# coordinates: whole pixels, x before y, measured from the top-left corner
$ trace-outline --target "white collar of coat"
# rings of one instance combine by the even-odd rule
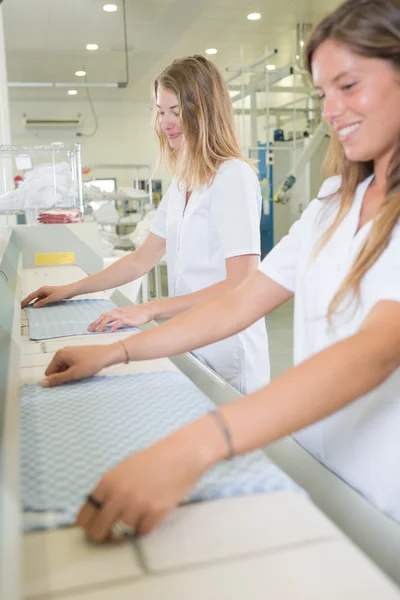
[[[329,178],[323,183],[318,193],[317,198],[322,199],[337,193],[340,189],[342,181],[342,177],[340,175],[336,175]],[[375,174],[370,174],[364,181],[360,183],[358,187],[363,185],[364,183],[368,185],[373,178]]]

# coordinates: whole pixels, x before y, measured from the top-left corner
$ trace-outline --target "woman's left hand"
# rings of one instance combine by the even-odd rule
[[[161,520],[170,511],[186,496],[196,481],[211,464],[209,444],[213,437],[208,435],[208,427],[213,425],[207,416],[173,433],[141,452],[130,455],[105,475],[90,494],[94,501],[87,500],[81,508],[77,520],[78,524],[85,529],[89,538],[97,542],[109,540],[116,541],[116,537],[113,533],[113,526],[122,521],[123,525],[131,527],[135,534],[148,534]]]
[[[115,331],[122,326],[138,326],[147,323],[156,317],[152,301],[148,303],[140,304],[126,307],[113,309],[113,310],[103,314],[97,319],[89,325],[88,330],[100,332],[104,331],[105,327],[111,323],[113,324],[109,330],[111,332]]]

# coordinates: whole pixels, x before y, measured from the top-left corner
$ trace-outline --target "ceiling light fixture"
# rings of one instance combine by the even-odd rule
[[[86,74],[86,72],[82,70],[79,70],[75,72],[75,75],[79,77],[84,77]]]
[[[98,50],[99,46],[96,44],[87,44],[86,47],[87,50],[93,51]]]
[[[118,9],[117,5],[113,4],[107,4],[103,6],[103,10],[106,12],[114,12],[118,10]]]
[[[266,66],[266,68],[268,71],[272,71],[276,69],[276,66],[272,64],[270,64]]]
[[[77,93],[77,90],[71,89],[72,90],[68,90],[68,95],[77,95],[78,91]]]
[[[206,49],[205,52],[207,54],[215,54],[217,53],[217,49],[213,48],[208,48],[210,49]]]
[[[261,14],[259,13],[251,13],[247,15],[247,19],[250,20],[257,20],[261,19]]]
[[[304,46],[304,42],[302,39],[300,42],[300,46],[303,47]]]

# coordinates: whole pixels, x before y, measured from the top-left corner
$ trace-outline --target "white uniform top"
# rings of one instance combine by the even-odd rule
[[[316,242],[332,222],[338,209],[338,199],[325,202],[317,199],[311,202],[298,222],[294,224],[289,233],[267,256],[260,267],[261,271],[277,282],[295,293],[294,338],[294,360],[296,365],[327,347],[354,334],[375,304],[383,299],[400,301],[400,225],[396,226],[388,247],[364,277],[361,284],[361,300],[354,311],[335,315],[330,329],[326,317],[329,304],[352,264],[373,223],[367,223],[356,233],[364,194],[371,180],[372,175],[358,186],[351,209],[321,253],[314,259],[312,255]],[[378,508],[400,522],[400,371],[398,368],[386,381],[377,388],[334,414],[298,432],[295,436],[298,442],[324,464],[356,489]],[[332,177],[325,182],[318,196],[322,198],[338,192],[341,184],[341,177]],[[325,398],[315,399],[323,402]]]
[[[237,256],[251,254],[260,254],[260,238],[261,194],[257,177],[249,165],[242,160],[233,159],[222,163],[211,186],[203,185],[198,191],[193,191],[185,210],[186,188],[178,188],[177,180],[173,180],[161,203],[151,230],[155,234],[166,239],[169,295],[174,296],[187,295],[227,279],[225,259]],[[270,377],[268,342],[264,318],[245,330],[227,339],[197,350],[195,354],[242,393],[249,393],[267,384]]]

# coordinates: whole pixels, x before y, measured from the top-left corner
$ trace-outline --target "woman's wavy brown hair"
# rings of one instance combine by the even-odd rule
[[[306,65],[311,76],[312,72],[312,61],[314,53],[321,44],[329,38],[344,44],[354,53],[367,57],[385,59],[400,76],[400,0],[348,0],[327,16],[314,28],[305,48]],[[400,131],[387,174],[386,196],[380,214],[373,224],[372,228],[351,269],[332,300],[327,313],[330,320],[347,296],[349,305],[359,295],[362,278],[388,246],[392,232],[400,217]],[[357,186],[369,175],[373,173],[373,162],[356,162],[348,160],[336,133],[332,130],[330,144],[324,166],[324,176],[341,175],[340,206],[337,216],[317,245],[316,252],[320,251],[331,237],[351,207]]]
[[[175,60],[156,78],[154,85],[154,94],[156,98],[159,86],[171,91],[177,96],[180,110],[181,127],[184,139],[180,149],[171,149],[166,135],[161,128],[157,111],[154,117],[154,127],[160,143],[160,159],[175,176],[180,184],[186,185],[190,189],[194,189],[204,184],[211,185],[219,167],[224,161],[236,158],[244,160],[253,166],[252,162],[244,157],[240,149],[235,129],[232,104],[227,87],[220,72],[214,64],[200,54]]]

